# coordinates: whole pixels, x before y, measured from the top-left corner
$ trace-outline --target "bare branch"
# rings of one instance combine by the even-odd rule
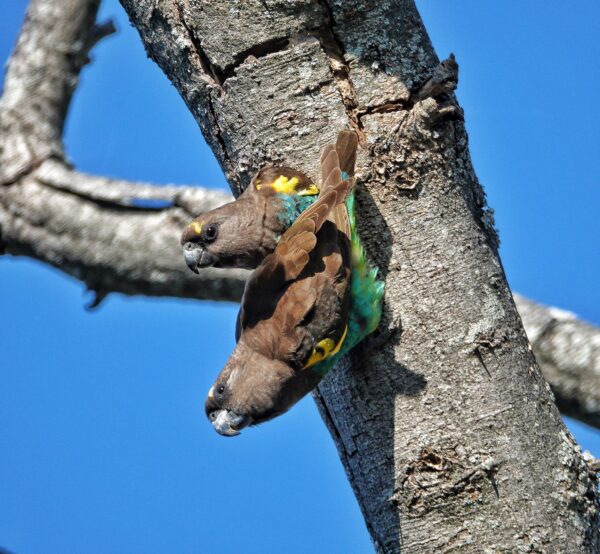
[[[62,135],[65,120],[72,94],[78,83],[79,72],[88,61],[89,50],[101,35],[105,36],[110,29],[105,26],[103,31],[98,34],[95,21],[99,0],[65,0],[61,2],[49,2],[42,0],[33,0],[29,5],[24,23],[15,49],[9,61],[0,108],[0,185],[14,182],[22,175],[37,167],[50,157],[64,159]]]
[[[67,168],[59,162],[50,160],[11,186],[0,189],[0,225],[5,251],[10,254],[30,256],[50,264],[86,283],[87,287],[102,296],[114,291],[132,295],[169,296],[202,299],[237,301],[241,295],[245,278],[245,271],[204,270],[199,277],[188,271],[180,251],[179,240],[182,227],[191,219],[190,206],[195,213],[214,208],[228,199],[228,195],[217,191],[187,187],[154,187],[83,175]]]
[[[62,135],[64,122],[80,71],[87,62],[90,49],[102,38],[114,32],[113,23],[95,24],[98,0],[68,0],[57,2],[32,0],[17,45],[9,63],[0,108],[0,251],[16,255],[27,255],[48,263],[83,281],[96,294],[95,305],[110,292],[236,301],[240,297],[245,277],[242,271],[205,271],[198,279],[185,267],[178,244],[181,228],[192,216],[228,201],[232,197],[221,192],[191,187],[161,187],[81,174],[70,168],[64,158]]]
[[[561,412],[589,424],[600,428],[600,329],[579,320],[573,313],[555,308],[541,306],[515,294],[515,299],[535,355],[543,370],[544,375],[554,391],[556,402]]]

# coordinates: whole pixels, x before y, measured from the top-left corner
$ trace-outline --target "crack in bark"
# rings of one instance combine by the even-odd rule
[[[480,346],[477,346],[474,350],[473,352],[474,354],[489,377],[491,378],[492,376],[485,362],[482,351]]]
[[[224,80],[223,74],[219,67],[212,63],[203,48],[201,42],[196,35],[193,29],[187,23],[185,15],[185,9],[179,0],[175,0],[174,4],[178,13],[180,21],[196,53],[198,62],[204,74],[221,93],[224,91],[222,87]],[[183,0],[187,4],[189,0]]]
[[[345,50],[343,42],[336,34],[334,30],[335,22],[332,9],[327,0],[318,0],[319,4],[323,7],[327,20],[327,24],[319,29],[316,36],[319,40],[321,47],[328,58],[330,67],[351,126],[357,133],[360,142],[364,142],[366,139],[362,123],[358,114],[358,102],[352,81],[350,75],[350,68],[345,59]]]
[[[226,171],[226,178],[230,179],[234,178],[230,171],[232,165],[232,161],[228,155],[227,145],[223,137],[222,131],[218,122],[217,113],[214,106],[210,89],[207,92],[207,103],[208,109],[214,122],[214,136],[221,150],[221,154],[223,162],[227,168]]]
[[[406,111],[412,110],[417,103],[431,97],[437,101],[436,109],[428,114],[432,127],[443,120],[463,120],[463,114],[454,97],[453,93],[458,83],[458,67],[454,54],[450,54],[449,58],[439,63],[434,69],[431,76],[424,84],[412,91],[408,100],[401,99],[393,100],[377,105],[357,108],[357,116],[362,126],[362,117],[379,113],[386,113]]]
[[[178,13],[180,22],[184,29],[196,55],[198,64],[210,85],[206,93],[208,111],[213,121],[213,134],[220,149],[221,153],[221,158],[226,168],[226,176],[229,180],[234,177],[231,173],[232,162],[228,155],[227,145],[223,138],[223,135],[217,117],[217,111],[213,105],[212,90],[216,89],[219,95],[226,94],[223,85],[228,77],[223,70],[211,62],[193,28],[188,25],[185,15],[185,8],[180,1],[184,1],[188,5],[189,0],[175,0],[174,3]],[[190,109],[194,112],[194,107],[190,105]]]
[[[489,482],[496,498],[500,498],[495,477],[501,465],[500,461],[496,460],[488,453],[471,453],[471,458],[459,457],[454,450],[440,451],[424,448],[415,459],[404,468],[403,475],[396,487],[390,500],[395,503],[405,503],[412,518],[429,511],[444,511],[444,505],[452,496],[465,497],[466,502],[480,503],[485,502],[485,481]],[[472,458],[481,459],[479,463],[471,464]]]
[[[288,49],[292,40],[297,37],[302,37],[300,33],[296,35],[274,38],[255,45],[239,53],[235,54],[233,63],[226,66],[222,69],[223,82],[235,75],[237,69],[253,58],[257,59],[268,56],[272,54],[284,51]]]

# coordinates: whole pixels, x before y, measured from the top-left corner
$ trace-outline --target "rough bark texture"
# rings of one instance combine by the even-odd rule
[[[198,278],[191,275],[181,262],[176,245],[181,221],[231,199],[229,195],[197,187],[160,187],[86,175],[74,171],[64,159],[61,132],[71,93],[86,58],[83,54],[100,38],[113,30],[110,23],[92,26],[91,10],[96,10],[96,2],[85,0],[60,3],[56,0],[45,0],[44,6],[33,2],[17,48],[12,56],[0,106],[1,177],[7,188],[0,188],[0,230],[4,229],[4,253],[28,255],[49,263],[83,281],[96,292],[96,303],[112,290],[128,294],[163,295],[216,300],[238,300],[247,274],[240,272],[206,270]],[[516,296],[521,315],[543,373],[554,391],[559,408],[571,416],[600,428],[598,340],[600,330],[573,319],[556,322],[556,314],[565,313],[553,308],[546,308]],[[75,66],[52,56],[57,44],[67,60],[77,48],[83,48]],[[54,98],[50,105],[60,105],[59,116],[50,109],[40,110],[40,98]],[[432,86],[425,86],[421,96],[432,94]],[[142,250],[138,239],[146,236]],[[62,25],[75,20],[78,26]],[[37,24],[46,32],[38,34]]]
[[[600,427],[600,330],[578,319],[573,313],[556,308],[542,306],[515,294],[514,297],[535,355],[546,379],[555,393],[556,402],[561,412],[596,427]]]
[[[343,127],[354,127],[361,136],[358,203],[361,234],[372,257],[386,279],[386,316],[379,336],[330,376],[315,395],[353,486],[377,549],[382,552],[445,552],[453,550],[499,552],[529,551],[594,552],[600,548],[595,483],[573,440],[565,428],[532,353],[496,253],[496,238],[482,190],[472,170],[459,109],[452,105],[452,62],[440,67],[413,2],[407,0],[340,2],[306,1],[122,0],[148,51],[179,89],[220,161],[235,192],[246,187],[253,171],[266,162],[284,161],[316,176],[319,149]]]
[[[227,194],[200,188],[159,187],[85,175],[74,171],[66,161],[62,141],[62,130],[72,93],[77,83],[80,71],[88,60],[88,52],[98,39],[112,31],[112,24],[94,25],[98,1],[84,0],[64,0],[53,2],[37,0],[31,3],[17,46],[9,64],[0,106],[0,252],[31,256],[51,264],[81,280],[96,293],[95,304],[112,291],[130,294],[161,295],[236,301],[241,294],[245,272],[205,272],[197,280],[185,267],[178,244],[182,226],[195,214],[221,204],[230,198]]]
[[[263,1],[123,0],[150,53],[178,87],[224,167],[235,193],[245,188],[253,171],[267,161],[286,161],[315,175],[319,149],[343,127],[356,128],[361,138],[359,213],[361,234],[387,281],[386,317],[380,334],[323,383],[316,399],[333,436],[377,548],[382,552],[519,551],[591,552],[598,549],[598,515],[594,480],[561,422],[530,351],[496,254],[496,239],[482,191],[471,168],[460,110],[451,98],[457,75],[452,60],[439,66],[414,5],[409,0],[385,2]],[[70,98],[90,49],[112,26],[94,24],[97,0],[33,0],[9,68],[0,105],[0,245],[9,253],[37,257],[83,280],[101,298],[109,292],[234,300],[240,296],[244,273],[204,271],[198,279],[184,267],[177,244],[180,227],[194,214],[224,202],[227,195],[196,188],[157,187],[79,174],[64,159],[62,129]],[[517,298],[533,347],[566,412],[598,426],[598,330],[556,312]]]

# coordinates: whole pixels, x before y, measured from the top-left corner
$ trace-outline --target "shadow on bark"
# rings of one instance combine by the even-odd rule
[[[394,551],[401,537],[400,512],[394,504],[396,466],[394,462],[396,445],[394,441],[396,404],[405,397],[419,395],[426,389],[427,381],[420,372],[396,361],[394,355],[395,347],[402,339],[401,321],[393,314],[392,305],[384,302],[382,320],[379,328],[350,354],[350,363],[340,364],[321,384],[315,395],[319,409],[330,431],[337,439],[340,457],[352,484],[370,533],[380,551]],[[359,183],[356,192],[359,231],[364,245],[371,258],[372,263],[379,268],[381,278],[386,279],[392,259],[392,238],[390,230],[372,197],[363,184]],[[355,427],[336,417],[335,413],[329,410],[324,399],[334,390],[348,410],[358,413],[369,414],[370,421]],[[361,450],[365,449],[365,443],[372,443],[372,457],[367,460],[357,455],[359,451],[354,441],[361,443]],[[363,491],[376,491],[387,490],[384,501],[376,495],[365,495]],[[368,429],[369,437],[359,437],[363,429]],[[368,406],[367,410],[361,409],[361,405]]]

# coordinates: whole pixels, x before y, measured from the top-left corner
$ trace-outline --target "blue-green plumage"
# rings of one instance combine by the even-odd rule
[[[280,199],[282,207],[281,211],[278,212],[277,217],[280,224],[284,225],[286,229],[289,228],[302,212],[318,199],[316,195],[294,195],[279,193],[276,196]]]
[[[351,277],[350,304],[348,316],[348,330],[341,348],[338,353],[312,367],[311,370],[324,375],[333,367],[338,360],[377,328],[381,318],[382,302],[384,291],[384,282],[377,279],[378,269],[370,266],[358,234],[354,210],[355,197],[353,190],[345,201],[351,228]]]

